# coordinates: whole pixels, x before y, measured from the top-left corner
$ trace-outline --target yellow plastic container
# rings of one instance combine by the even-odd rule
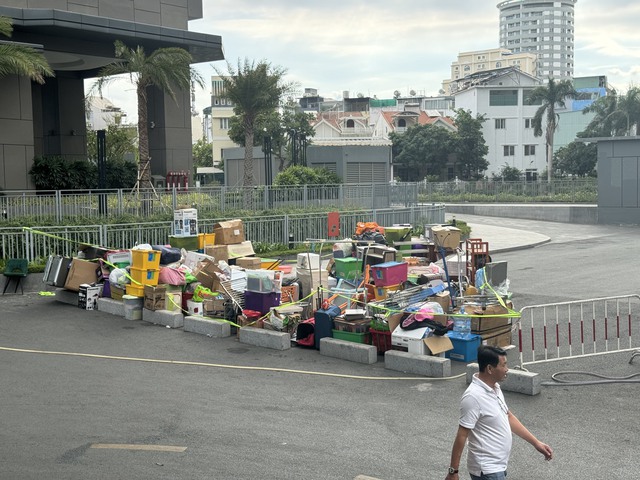
[[[129,295],[137,297],[144,297],[144,285],[128,284],[126,286],[126,295]]]
[[[160,269],[140,269],[132,267],[130,271],[130,275],[133,280],[142,286],[146,285],[150,285],[154,286],[158,284],[159,274]]]
[[[135,249],[131,250],[132,260],[132,268],[141,269],[159,269],[161,252],[153,250],[138,250]]]
[[[206,246],[210,246],[214,245],[215,239],[215,233],[200,233],[202,234],[198,234],[198,249],[201,250],[205,248]]]
[[[374,287],[374,292],[375,300],[385,300],[388,296],[389,292],[401,290],[402,288],[402,284],[395,285],[382,287]]]

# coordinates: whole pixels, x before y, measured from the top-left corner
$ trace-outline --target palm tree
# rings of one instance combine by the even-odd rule
[[[640,87],[634,86],[630,86],[625,94],[619,94],[613,89],[608,95],[599,98],[592,104],[584,109],[582,113],[594,113],[595,115],[581,136],[603,136],[607,137],[624,135],[629,136],[635,126],[636,135],[640,124]]]
[[[138,115],[139,156],[138,173],[138,188],[152,188],[149,151],[149,141],[147,125],[148,114],[147,105],[147,88],[153,85],[169,95],[177,102],[174,88],[181,90],[189,90],[192,81],[203,87],[204,81],[200,74],[191,68],[192,56],[184,49],[175,47],[163,48],[158,49],[147,55],[142,47],[130,48],[120,41],[115,41],[115,56],[119,60],[104,67],[99,73],[99,78],[94,87],[101,92],[103,87],[115,79],[114,75],[128,74],[132,83],[136,86]]]
[[[243,182],[244,187],[253,186],[255,182],[253,174],[253,149],[256,124],[260,116],[272,112],[279,106],[281,98],[293,88],[293,84],[282,81],[287,70],[277,67],[272,67],[270,63],[263,60],[256,64],[246,59],[242,62],[239,58],[237,69],[227,62],[228,71],[226,75],[215,69],[217,74],[222,78],[225,98],[231,101],[234,106],[234,114],[240,117],[245,137],[244,173]]]
[[[31,47],[22,44],[9,42],[0,42],[0,78],[10,75],[26,76],[38,83],[43,84],[45,76],[53,77],[54,73],[42,53]],[[13,30],[12,20],[7,17],[0,16],[0,35],[7,37],[11,37]]]
[[[575,98],[577,93],[570,79],[557,81],[550,77],[546,86],[537,86],[529,96],[529,104],[541,104],[536,112],[532,120],[534,131],[534,135],[538,137],[542,136],[543,130],[543,118],[546,119],[545,135],[547,167],[547,179],[550,184],[553,171],[553,153],[554,135],[558,125],[559,116],[556,112],[556,106],[565,108],[565,98]]]

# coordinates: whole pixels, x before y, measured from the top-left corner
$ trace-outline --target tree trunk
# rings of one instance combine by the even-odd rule
[[[138,113],[139,156],[138,170],[139,188],[144,189],[151,188],[150,158],[149,155],[149,139],[147,123],[148,114],[147,105],[147,96],[146,87],[139,84],[137,87]]]
[[[547,180],[549,184],[552,182],[553,166],[553,150],[554,136],[555,126],[552,128],[548,127],[546,135],[547,157]]]

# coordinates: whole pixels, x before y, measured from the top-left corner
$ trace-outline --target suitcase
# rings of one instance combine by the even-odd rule
[[[50,255],[46,264],[43,278],[43,282],[48,285],[58,287],[64,287],[69,269],[72,259],[58,255]]]

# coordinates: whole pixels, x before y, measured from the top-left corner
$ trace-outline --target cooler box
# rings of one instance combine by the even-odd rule
[[[447,333],[447,335],[450,339],[453,345],[453,350],[446,352],[446,358],[450,358],[451,360],[460,361],[468,363],[477,361],[477,350],[481,343],[482,337],[474,334],[466,335],[462,335],[457,332],[452,331]]]
[[[358,259],[351,257],[345,258],[335,258],[334,260],[335,264],[336,278],[351,279],[351,280],[356,279],[360,277],[362,273],[362,261]]]
[[[404,262],[396,262],[394,261],[371,266],[371,276],[374,280],[374,284],[378,287],[392,286],[404,283],[408,277],[408,263]]]

